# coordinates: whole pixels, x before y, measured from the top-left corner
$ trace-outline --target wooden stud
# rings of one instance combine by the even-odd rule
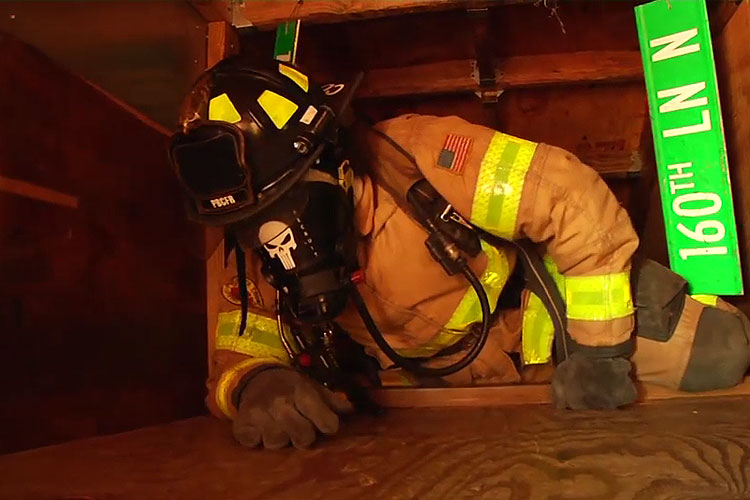
[[[372,390],[371,394],[376,403],[384,407],[393,408],[421,408],[509,406],[533,404],[552,404],[550,385],[545,384],[518,385],[453,388],[390,388]],[[639,384],[639,403],[647,403],[664,400],[729,396],[750,396],[750,379],[746,379],[740,384],[732,388],[696,393],[683,392],[650,384]]]
[[[78,208],[79,201],[77,197],[21,180],[0,176],[0,192],[10,193],[20,196],[74,209]]]
[[[219,298],[220,292],[215,288],[219,283],[219,279],[224,269],[224,229],[217,227],[205,227],[204,234],[206,264],[207,330],[208,360],[209,376],[212,368],[211,357],[213,349],[214,337],[219,309]],[[208,23],[207,68],[211,67],[228,56],[239,52],[239,41],[235,30],[228,22],[222,21]]]
[[[553,85],[642,81],[643,77],[641,54],[636,51],[590,51],[584,52],[509,57],[498,61],[496,80],[498,89],[506,89]],[[479,86],[473,75],[473,61],[466,59],[431,63],[402,68],[375,69],[367,72],[356,97],[365,98],[390,97],[411,95],[467,92],[478,90]]]
[[[211,68],[217,63],[228,56],[239,52],[239,41],[236,33],[234,29],[228,22],[222,21],[218,21],[208,23],[208,35],[207,56],[206,60],[207,68]]]
[[[244,17],[255,26],[264,29],[271,29],[280,23],[293,19],[299,19],[305,22],[326,23],[417,12],[454,9],[470,6],[475,7],[507,5],[525,3],[533,3],[537,0],[375,0],[320,0],[299,2],[295,0],[255,1],[244,3],[240,9]]]
[[[190,4],[208,23],[213,22],[222,21],[231,22],[232,18],[231,6],[229,2],[218,0],[191,0]]]

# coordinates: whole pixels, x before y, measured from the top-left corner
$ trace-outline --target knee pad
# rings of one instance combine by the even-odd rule
[[[750,324],[744,314],[718,298],[716,306],[708,306],[687,295],[687,283],[677,274],[653,261],[646,261],[634,269],[634,297],[636,308],[636,350],[632,360],[636,370],[636,375],[640,380],[686,391],[702,391],[731,387],[741,381],[750,364]]]
[[[725,310],[715,307],[705,307],[698,323],[688,362],[680,384],[679,389],[687,391],[703,391],[734,386],[742,380],[750,364],[750,329],[747,318],[742,312]]]

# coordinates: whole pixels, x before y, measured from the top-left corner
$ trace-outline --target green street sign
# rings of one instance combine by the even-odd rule
[[[692,294],[739,295],[743,292],[736,228],[710,31],[704,0],[659,0],[635,7],[652,128],[671,268],[687,280]]]
[[[295,64],[296,58],[297,41],[299,33],[300,22],[298,20],[283,23],[277,26],[274,50],[274,58],[279,61]]]

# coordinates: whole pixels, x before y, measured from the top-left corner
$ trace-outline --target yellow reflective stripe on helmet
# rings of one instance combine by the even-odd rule
[[[226,93],[220,95],[213,98],[209,101],[208,112],[208,120],[221,121],[231,123],[237,123],[242,119],[240,114],[235,107]]]
[[[238,334],[241,317],[241,311],[219,313],[216,331],[215,342],[215,349],[223,349],[256,357],[273,358],[286,364],[290,362],[288,355],[280,339],[276,321],[267,317],[251,313],[247,314],[247,325],[244,333],[241,337]]]
[[[492,138],[481,164],[474,195],[470,220],[478,226],[497,236],[510,239],[515,236],[517,217],[525,176],[536,148],[538,144],[497,132]]]
[[[296,69],[292,67],[283,64],[279,64],[279,72],[293,81],[301,88],[307,93],[309,89],[309,80],[307,76]]]
[[[430,356],[441,350],[454,344],[460,340],[468,333],[470,325],[482,321],[481,307],[477,295],[473,288],[469,287],[449,320],[440,332],[426,343],[416,348],[410,348],[396,349],[400,355],[410,357],[423,357]],[[497,301],[510,273],[510,266],[506,255],[493,246],[481,240],[482,249],[487,256],[487,265],[480,279],[481,284],[487,294],[491,310],[494,311]]]
[[[554,339],[554,325],[544,304],[536,294],[530,292],[529,298],[524,309],[522,323],[522,360],[525,365],[546,363],[551,360],[552,347]],[[552,277],[561,294],[564,295],[565,285],[565,278],[559,273],[555,264],[549,256],[545,256],[544,261],[545,266]]]
[[[691,295],[691,297],[697,301],[709,306],[716,307],[718,302],[718,296],[714,295],[699,294],[697,295]]]
[[[215,400],[222,413],[231,419],[233,416],[232,396],[231,392],[232,388],[236,386],[237,379],[249,371],[253,368],[265,365],[280,365],[279,361],[272,358],[252,358],[243,361],[237,364],[222,374],[217,384],[215,394]]]
[[[565,297],[567,314],[568,318],[578,320],[602,321],[625,317],[633,314],[634,310],[631,293],[630,280],[630,271],[626,271],[618,273],[594,276],[565,276]]]
[[[267,114],[277,128],[282,129],[298,109],[298,105],[286,98],[269,90],[265,90],[257,100],[258,103]]]

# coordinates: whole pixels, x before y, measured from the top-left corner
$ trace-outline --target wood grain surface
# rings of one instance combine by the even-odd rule
[[[750,3],[744,1],[734,13],[716,42],[715,49],[719,88],[724,121],[730,175],[732,180],[733,196],[738,228],[740,255],[743,266],[743,277],[746,284],[750,282],[750,118],[750,50]],[[747,296],[735,297],[733,303],[750,315],[750,300]]]
[[[518,56],[508,57],[498,61],[496,69],[496,89],[507,89],[540,86],[615,82],[642,81],[643,75],[640,52],[634,51],[587,51],[583,52]],[[361,86],[358,90],[357,97],[364,98],[463,92],[479,90],[479,85],[473,74],[473,60],[454,60],[422,64],[409,67],[374,69],[366,73]]]
[[[448,388],[388,388],[372,390],[372,397],[379,405],[390,408],[428,408],[483,407],[538,404],[552,404],[552,395],[548,384],[528,384],[520,385],[464,387]],[[750,377],[735,387],[697,393],[690,393],[650,384],[638,384],[639,403],[651,403],[664,400],[694,398],[713,398],[723,396],[750,396]]]
[[[535,0],[375,0],[320,0],[305,2],[299,2],[295,0],[275,0],[269,1],[256,0],[244,3],[241,9],[242,15],[256,27],[270,29],[280,23],[292,19],[300,19],[306,22],[339,22],[354,19],[411,13],[420,11],[454,9],[471,6],[485,7],[491,5],[495,6],[522,3],[530,3]]]
[[[745,418],[750,410],[750,398],[727,398],[663,403],[608,412],[555,410],[547,406],[526,406],[477,410],[393,410],[379,417],[356,417],[345,423],[341,434],[305,451],[288,449],[277,451],[246,450],[232,442],[228,424],[205,417],[113,436],[87,440],[0,457],[0,498],[5,499],[202,499],[453,499],[474,498],[498,500],[547,499],[659,500],[676,499],[737,499],[750,497],[750,429]]]

